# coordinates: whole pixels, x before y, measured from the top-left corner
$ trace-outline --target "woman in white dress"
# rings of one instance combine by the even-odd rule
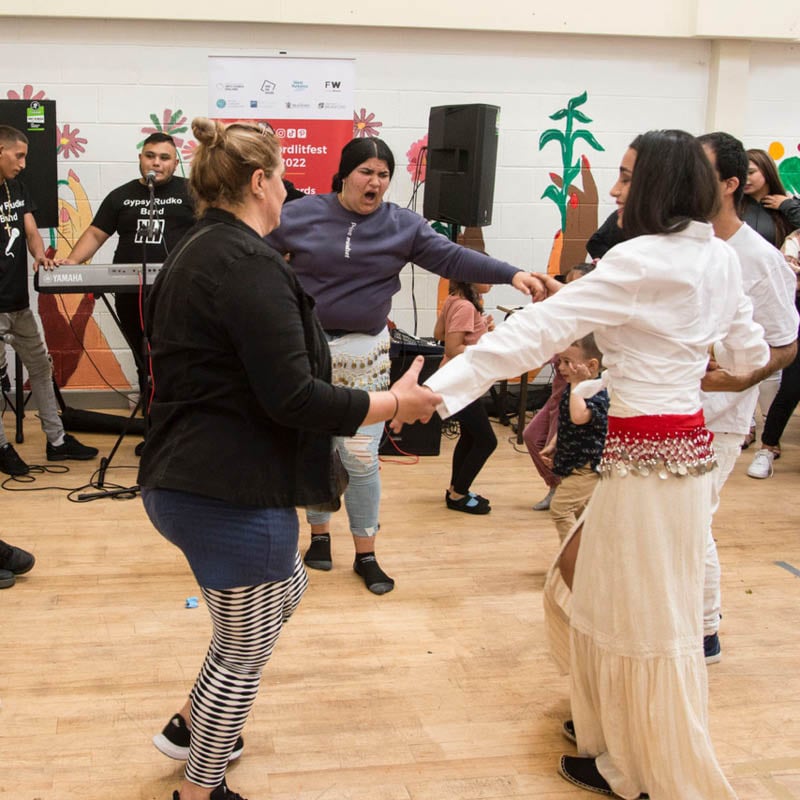
[[[572,709],[580,757],[563,756],[560,771],[567,780],[589,790],[632,800],[647,792],[653,800],[726,800],[736,797],[717,763],[707,727],[707,682],[702,637],[705,538],[710,515],[709,470],[714,467],[711,437],[704,425],[699,392],[712,346],[715,366],[742,373],[766,363],[769,352],[742,288],[739,264],[733,251],[714,235],[709,220],[717,203],[716,176],[695,138],[681,131],[655,131],[639,136],[620,166],[620,180],[630,184],[622,218],[629,240],[610,250],[593,272],[544,301],[523,309],[425,382],[445,399],[439,413],[449,416],[483,393],[494,381],[535,367],[592,330],[604,354],[605,380],[610,393],[609,430],[598,487],[583,517],[582,540],[573,575],[569,657]],[[589,395],[600,387],[581,385]]]

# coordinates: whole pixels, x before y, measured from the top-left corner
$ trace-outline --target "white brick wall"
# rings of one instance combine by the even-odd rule
[[[220,54],[275,55],[280,48],[295,56],[355,57],[357,74],[356,109],[365,108],[384,124],[380,134],[394,150],[398,165],[389,198],[404,206],[411,194],[411,179],[406,170],[406,151],[426,133],[428,110],[432,105],[485,102],[501,106],[500,138],[493,226],[483,230],[488,252],[525,268],[544,270],[560,220],[556,205],[540,198],[552,171],[561,173],[560,151],[554,143],[538,151],[540,132],[555,125],[548,116],[585,89],[590,96],[583,110],[594,120],[588,127],[606,150],[600,153],[582,145],[575,155],[587,154],[599,192],[601,222],[613,207],[607,192],[615,179],[619,157],[635,134],[654,127],[681,127],[697,133],[703,131],[709,87],[709,41],[508,33],[457,32],[227,23],[174,23],[151,26],[141,21],[20,20],[0,26],[4,68],[0,92],[19,91],[28,83],[58,102],[59,123],[76,127],[88,142],[80,158],[59,159],[60,178],[71,168],[79,175],[94,209],[109,190],[136,175],[136,148],[151,114],[180,108],[188,118],[206,113],[207,56]],[[752,46],[745,145],[766,147],[771,140],[783,140],[788,155],[795,154],[800,135],[800,105],[795,101],[800,74],[797,45],[759,43]],[[432,330],[437,279],[417,272],[417,297],[421,336]],[[404,275],[402,292],[394,299],[393,317],[402,328],[412,328],[410,281]],[[486,305],[518,305],[521,298],[507,286],[493,289]],[[113,240],[94,260],[111,261]],[[130,376],[130,358],[123,358],[126,370]],[[116,346],[119,337],[107,331]]]

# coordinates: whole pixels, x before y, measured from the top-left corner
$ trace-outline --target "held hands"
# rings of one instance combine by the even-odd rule
[[[417,356],[407,371],[392,385],[391,390],[397,402],[397,410],[391,421],[391,428],[396,433],[400,431],[403,424],[419,421],[428,422],[438,406],[442,401],[442,397],[426,387],[418,384],[419,375],[424,364],[424,356]]]
[[[533,273],[535,277],[539,279],[544,286],[548,297],[558,292],[565,285],[559,281],[552,275],[541,273]]]
[[[534,302],[540,301],[545,299],[547,295],[545,287],[541,280],[535,275],[529,272],[519,271],[513,277],[511,283],[513,287],[525,294],[531,296]]]

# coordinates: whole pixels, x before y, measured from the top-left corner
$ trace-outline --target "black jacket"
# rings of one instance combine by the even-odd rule
[[[742,200],[741,213],[742,219],[772,245],[781,248],[787,235],[800,227],[800,199],[792,197],[782,202],[777,211],[766,208],[746,194]],[[784,224],[776,224],[776,220],[782,220]]]
[[[310,299],[282,258],[264,242],[256,232],[227,212],[211,208],[169,257],[154,284],[147,308],[154,388],[150,428],[140,465],[139,482],[142,486],[186,491],[254,507],[285,507],[316,504],[331,500],[329,473],[332,434],[353,435],[368,411],[368,393],[330,385],[330,353]]]

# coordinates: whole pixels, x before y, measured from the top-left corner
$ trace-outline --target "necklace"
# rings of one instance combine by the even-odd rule
[[[10,223],[11,203],[11,197],[7,178],[4,182],[7,200],[6,211],[3,216],[4,220],[4,224],[9,240],[11,239],[11,227]]]

